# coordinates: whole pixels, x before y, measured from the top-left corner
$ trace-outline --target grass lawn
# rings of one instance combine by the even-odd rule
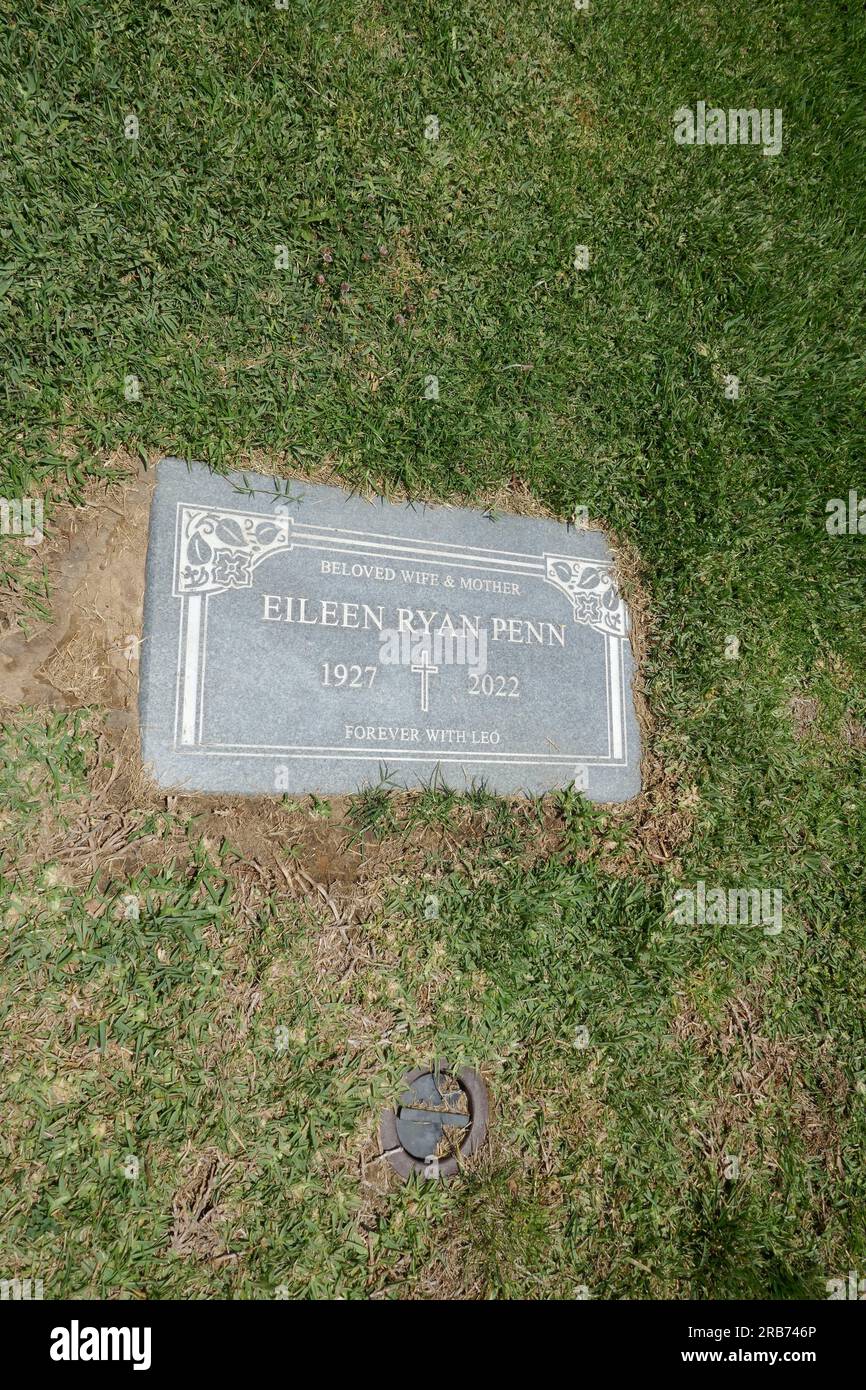
[[[866,1272],[865,536],[827,534],[826,502],[866,488],[864,390],[864,13],[841,0],[594,0],[583,14],[568,0],[341,0],[236,3],[21,0],[0,33],[1,495],[46,499],[46,526],[134,457],[166,454],[475,504],[494,493],[532,501],[564,518],[585,505],[633,557],[646,605],[645,689],[651,720],[642,799],[616,812],[569,792],[536,801],[370,791],[346,801],[220,802],[149,795],[117,754],[104,709],[11,708],[2,714],[0,895],[0,1277],[43,1278],[46,1297],[823,1298],[827,1279]],[[457,1183],[401,1185],[378,1158],[378,1111],[395,1100],[403,1071],[438,1055],[480,1067],[494,1097],[489,1144]],[[784,148],[677,146],[672,112],[697,104],[783,110]],[[675,893],[697,884],[782,891],[783,929],[678,923]],[[53,602],[36,547],[0,537],[0,577],[14,620],[37,632]]]

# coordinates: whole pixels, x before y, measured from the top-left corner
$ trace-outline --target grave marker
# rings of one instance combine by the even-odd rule
[[[143,756],[160,786],[180,790],[261,794],[351,792],[386,777],[395,785],[414,787],[436,781],[462,789],[480,783],[499,793],[536,793],[574,783],[595,801],[622,801],[638,792],[640,747],[631,691],[633,670],[627,610],[615,587],[611,554],[601,533],[534,518],[486,515],[472,510],[365,500],[331,487],[250,475],[217,476],[204,466],[166,458],[159,466],[149,534],[140,702]]]

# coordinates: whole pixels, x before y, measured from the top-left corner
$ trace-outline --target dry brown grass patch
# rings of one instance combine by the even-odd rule
[[[228,1182],[237,1165],[212,1148],[199,1155],[187,1182],[178,1189],[173,1202],[173,1223],[169,1248],[171,1253],[187,1259],[203,1259],[219,1265],[235,1261],[240,1257],[228,1249],[224,1229],[228,1213],[219,1201],[220,1191]]]
[[[695,1046],[707,1070],[720,1058],[727,1065],[713,1096],[705,1127],[691,1129],[706,1157],[722,1173],[726,1152],[736,1153],[744,1167],[759,1157],[759,1131],[766,1117],[776,1136],[776,1106],[786,1118],[786,1123],[801,1135],[806,1153],[842,1175],[841,1132],[833,1111],[843,1104],[849,1089],[847,1078],[832,1058],[830,1039],[815,1040],[810,1052],[806,1040],[794,1037],[770,1038],[762,1031],[763,1017],[760,986],[752,984],[726,1000],[721,1018],[714,1024],[699,1014],[691,1003],[680,1010],[675,1019],[672,1032],[679,1042]],[[820,1101],[806,1086],[802,1076],[810,1066],[817,1077],[821,1094]],[[780,1153],[764,1150],[760,1161],[767,1167],[782,1168]]]

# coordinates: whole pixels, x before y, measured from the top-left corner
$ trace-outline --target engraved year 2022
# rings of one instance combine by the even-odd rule
[[[502,675],[470,673],[468,694],[497,698],[519,698],[520,690],[518,677],[514,675]]]

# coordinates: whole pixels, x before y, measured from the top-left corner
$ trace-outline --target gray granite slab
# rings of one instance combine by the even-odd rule
[[[388,779],[395,785],[485,786],[499,793],[538,793],[573,783],[596,801],[620,801],[640,790],[640,744],[632,697],[633,670],[628,612],[614,585],[611,555],[602,534],[541,519],[487,515],[473,510],[364,500],[332,487],[246,474],[221,477],[202,465],[166,458],[158,466],[148,545],[140,700],[142,756],[161,787],[188,791],[262,794],[345,793]]]

